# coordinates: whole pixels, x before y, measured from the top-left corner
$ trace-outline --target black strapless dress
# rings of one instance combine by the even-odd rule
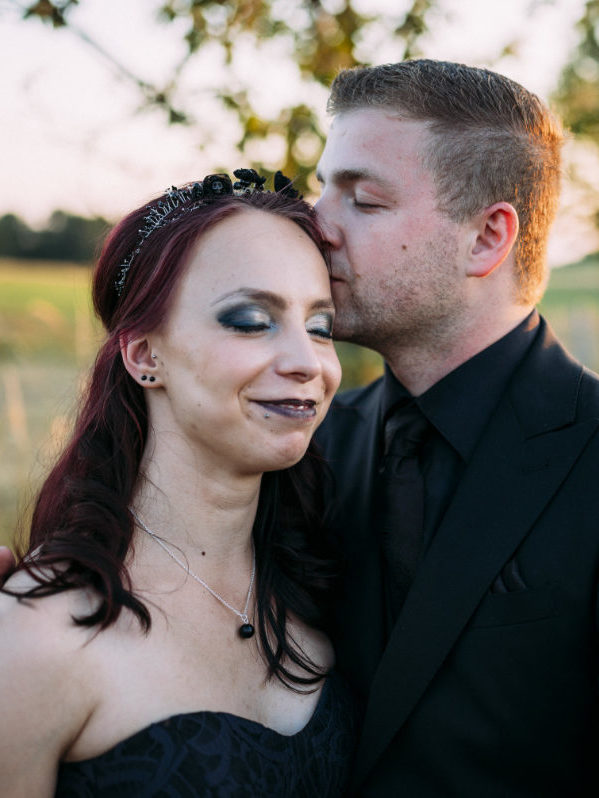
[[[100,756],[80,762],[62,763],[59,770],[56,795],[62,798],[197,798],[204,796],[213,798],[338,798],[342,796],[357,738],[357,718],[353,700],[340,677],[334,674],[327,678],[313,716],[301,731],[291,736],[283,735],[258,723],[227,713],[205,711],[178,715],[148,726]]]

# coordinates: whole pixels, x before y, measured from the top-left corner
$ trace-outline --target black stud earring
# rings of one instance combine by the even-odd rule
[[[144,374],[141,376],[141,380],[144,381],[146,381],[148,378],[148,376]]]
[[[149,381],[151,382],[155,382],[156,379],[153,375],[149,377]]]

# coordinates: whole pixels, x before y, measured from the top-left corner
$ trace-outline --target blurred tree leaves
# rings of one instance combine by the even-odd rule
[[[146,107],[158,107],[163,111],[169,124],[196,124],[194,116],[177,97],[179,78],[193,57],[207,44],[218,44],[222,50],[226,68],[231,66],[237,41],[249,35],[256,43],[277,40],[285,44],[291,57],[300,70],[301,80],[327,87],[340,69],[370,62],[359,49],[364,38],[377,24],[397,45],[396,60],[419,55],[418,40],[427,31],[427,17],[439,0],[405,0],[397,3],[397,9],[385,17],[357,11],[349,0],[165,0],[159,8],[159,19],[166,25],[177,25],[184,28],[185,53],[165,86],[156,86],[135,75],[72,23],[69,13],[82,0],[38,0],[28,4],[22,13],[25,19],[36,18],[55,27],[67,27],[112,63],[122,75],[137,84]],[[308,181],[318,159],[324,139],[316,110],[291,98],[288,106],[272,116],[266,115],[252,103],[250,90],[222,88],[218,96],[225,107],[236,114],[242,132],[238,143],[241,151],[251,150],[251,143],[274,136],[282,140],[284,155],[279,165],[285,173],[294,175],[297,187],[304,193],[310,190]]]
[[[554,99],[567,125],[576,136],[587,137],[599,145],[599,0],[587,0],[582,17],[578,23],[579,44],[562,74],[559,86]]]
[[[583,14],[577,25],[579,36],[578,44],[562,73],[558,87],[553,98],[557,109],[562,116],[566,125],[578,140],[590,142],[595,147],[599,146],[599,0],[586,0]],[[585,190],[586,202],[590,207],[590,218],[599,229],[599,191],[597,187],[596,174],[594,170],[589,171],[585,161],[571,164],[571,175],[573,180]]]
[[[56,28],[68,27],[138,87],[144,108],[160,108],[169,124],[199,124],[191,109],[180,98],[178,90],[183,72],[205,45],[219,46],[226,69],[232,65],[237,44],[249,36],[258,48],[261,43],[279,41],[297,66],[303,81],[327,88],[339,69],[372,62],[377,58],[374,30],[383,31],[386,40],[396,43],[395,60],[418,56],[420,39],[427,33],[430,16],[443,8],[443,0],[396,0],[393,11],[385,14],[364,11],[371,5],[361,0],[159,0],[158,19],[166,26],[175,26],[182,31],[183,55],[164,86],[156,86],[133,73],[72,22],[71,12],[86,0],[29,0],[23,9],[24,19],[36,18]],[[296,178],[296,186],[305,194],[315,187],[308,182],[325,140],[317,109],[290,95],[288,106],[270,115],[256,106],[250,86],[240,85],[238,80],[224,81],[217,95],[223,106],[234,114],[240,123],[239,147],[252,167],[264,167],[249,157],[254,143],[274,137],[282,143],[279,167]],[[587,0],[578,24],[579,42],[563,72],[553,100],[575,136],[586,137],[599,145],[599,0]],[[551,4],[557,0],[529,0],[529,15],[539,6]],[[517,51],[517,41],[506,43],[501,55]]]
[[[61,2],[57,0],[53,2],[50,0],[39,0],[26,8],[23,15],[25,19],[32,17],[36,17],[56,28],[67,26],[66,14],[71,7],[78,4],[78,0],[64,0]]]

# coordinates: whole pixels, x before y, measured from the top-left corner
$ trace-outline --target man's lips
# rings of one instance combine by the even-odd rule
[[[267,412],[298,419],[313,418],[316,414],[316,402],[311,399],[286,398],[279,400],[253,400],[258,404]]]

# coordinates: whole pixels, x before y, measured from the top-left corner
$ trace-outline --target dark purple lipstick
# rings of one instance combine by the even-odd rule
[[[309,399],[303,400],[291,398],[287,398],[280,400],[257,401],[257,403],[269,413],[275,413],[292,418],[301,419],[313,418],[316,414],[315,401]]]

